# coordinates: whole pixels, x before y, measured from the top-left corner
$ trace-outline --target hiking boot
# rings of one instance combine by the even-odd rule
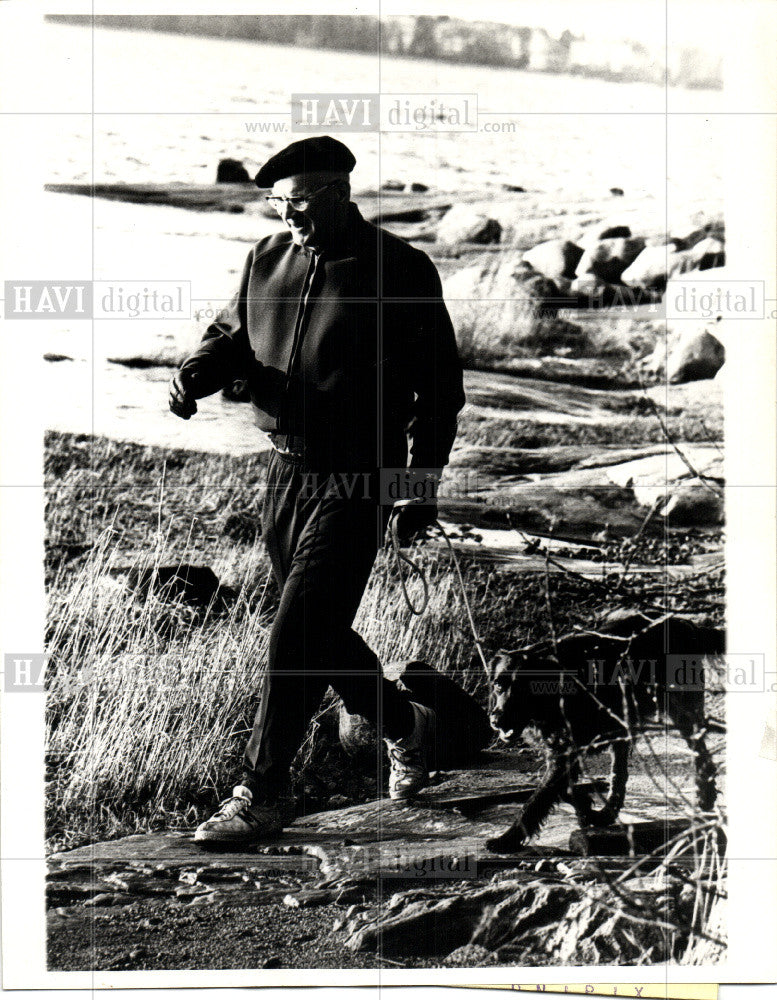
[[[429,781],[428,764],[428,755],[434,742],[436,715],[432,709],[411,701],[415,719],[414,731],[407,737],[394,741],[385,738],[391,769],[389,779],[389,795],[392,800],[408,800],[413,798],[418,791],[427,786]]]
[[[254,803],[252,790],[242,785],[238,785],[233,790],[232,796],[221,803],[216,813],[208,820],[200,825],[195,832],[194,841],[202,846],[237,845],[249,845],[276,836],[282,831],[285,819],[278,804],[273,802],[265,803]]]

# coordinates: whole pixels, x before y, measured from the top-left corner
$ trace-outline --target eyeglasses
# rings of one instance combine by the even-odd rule
[[[332,181],[320,188],[303,196],[287,197],[267,195],[264,199],[277,211],[281,211],[284,204],[289,204],[294,211],[305,212],[308,208],[313,198],[327,189],[338,183],[338,181]]]

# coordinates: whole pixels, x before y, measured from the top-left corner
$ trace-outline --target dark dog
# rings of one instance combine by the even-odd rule
[[[695,754],[698,807],[705,812],[713,807],[716,796],[714,765],[705,743],[704,657],[724,653],[725,636],[721,630],[698,626],[685,618],[671,617],[653,621],[639,614],[631,614],[606,624],[601,632],[583,632],[562,636],[555,644],[545,641],[527,649],[500,653],[491,664],[491,724],[506,740],[533,724],[548,744],[548,771],[516,821],[500,836],[487,841],[488,849],[507,854],[519,849],[536,834],[551,811],[563,799],[572,803],[581,826],[609,826],[616,821],[625,797],[629,754],[634,737],[649,719],[662,715],[674,724]],[[594,797],[573,788],[580,774],[582,755],[609,747],[612,761],[609,789],[600,808],[594,808]]]

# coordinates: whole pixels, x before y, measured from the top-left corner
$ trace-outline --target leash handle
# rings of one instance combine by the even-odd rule
[[[397,563],[398,574],[404,598],[408,608],[412,614],[418,616],[422,615],[428,606],[429,598],[428,580],[421,567],[401,551],[396,524],[399,508],[394,508],[391,513],[389,523],[389,532]],[[410,597],[407,587],[407,578],[409,574],[403,573],[401,562],[406,563],[417,576],[421,579],[423,588],[423,596],[421,602],[418,606],[414,605]]]
[[[421,615],[426,610],[429,600],[429,586],[423,569],[401,551],[396,525],[396,515],[399,508],[395,508],[390,515],[389,530],[392,544],[397,562],[397,569],[404,598],[408,608],[413,615]],[[462,600],[477,651],[486,674],[488,674],[488,662],[483,644],[480,640],[469,600],[467,595],[459,560],[449,537],[438,519],[434,523],[442,535],[451,555],[459,582]],[[423,587],[423,597],[421,603],[417,606],[413,604],[407,589],[406,576],[401,567],[402,562],[406,563],[421,580]]]

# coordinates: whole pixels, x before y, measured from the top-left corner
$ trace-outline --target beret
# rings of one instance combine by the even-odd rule
[[[294,142],[271,157],[261,168],[255,178],[256,185],[261,188],[269,188],[278,180],[291,176],[308,172],[330,171],[351,173],[356,161],[354,155],[346,145],[329,136],[316,136]]]

